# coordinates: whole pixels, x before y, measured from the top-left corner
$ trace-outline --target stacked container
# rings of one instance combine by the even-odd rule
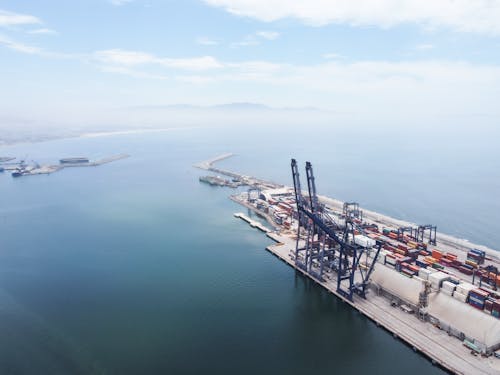
[[[365,248],[371,248],[375,246],[376,242],[375,240],[366,236],[362,235],[355,235],[354,238],[354,243]]]
[[[461,283],[456,286],[456,287],[455,291],[453,295],[454,298],[461,301],[462,302],[467,302],[467,301],[470,291],[475,289],[475,286],[469,283]]]
[[[418,276],[421,278],[425,280],[428,280],[431,273],[433,273],[433,270],[431,269],[427,269],[422,267],[419,269]]]
[[[450,296],[453,296],[456,286],[455,284],[450,281],[443,281],[441,289],[441,292]]]
[[[497,299],[490,296],[485,301],[485,305],[484,309],[486,313],[492,314],[492,311],[494,303],[498,300]]]
[[[386,262],[386,257],[390,252],[386,250],[382,249],[379,254],[378,259],[377,257],[377,262],[380,263],[385,264]]]
[[[396,265],[396,257],[395,255],[391,253],[387,253],[386,257],[385,258],[385,264],[390,266],[395,267]]]
[[[482,264],[484,261],[486,253],[483,251],[475,249],[472,249],[468,252],[467,257],[466,264],[468,264],[474,267],[475,268],[477,268],[477,265]]]
[[[463,273],[467,275],[472,275],[473,273],[474,267],[470,265],[466,264],[464,264],[460,266],[459,265],[458,270],[462,273]]]
[[[429,276],[428,280],[430,281],[432,288],[437,289],[439,290],[443,282],[449,280],[450,276],[447,274],[439,271],[431,274]]]
[[[485,305],[486,300],[489,295],[489,293],[483,290],[479,289],[475,289],[470,291],[469,296],[469,304],[474,307],[478,309],[483,310]]]
[[[500,318],[500,300],[496,300],[493,304],[492,308],[491,315],[495,316],[496,318]]]
[[[442,252],[438,250],[434,249],[433,251],[432,249],[432,257],[437,260],[435,261],[440,261],[442,257]]]

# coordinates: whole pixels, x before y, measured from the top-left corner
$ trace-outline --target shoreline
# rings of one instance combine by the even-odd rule
[[[30,145],[61,140],[77,139],[84,138],[95,138],[119,135],[128,135],[150,133],[165,132],[175,130],[184,130],[201,128],[201,126],[188,126],[184,127],[177,126],[169,128],[145,129],[138,128],[125,130],[107,130],[91,132],[80,133],[72,135],[50,136],[40,136],[41,139],[21,140],[9,141],[1,144],[1,136],[0,139],[0,150],[4,147],[8,147],[22,145]]]
[[[271,181],[266,181],[259,178],[241,174],[234,172],[221,169],[214,167],[214,164],[221,160],[235,156],[233,153],[225,153],[210,159],[194,164],[194,167],[212,172],[226,175],[231,177],[238,176],[242,177],[242,180],[247,181],[249,186],[256,183],[265,184],[279,188],[284,188],[293,189],[293,187],[276,183]],[[459,238],[447,233],[441,232],[437,232],[436,236],[438,241],[447,246],[452,246],[456,249],[466,253],[469,249],[474,248],[485,251],[493,260],[500,263],[500,249],[498,250],[491,248],[486,245],[476,243],[466,238]],[[385,214],[366,209],[360,205],[364,215],[374,222],[387,226],[398,227],[417,226],[416,224],[400,219],[389,216]],[[342,212],[343,202],[337,199],[328,197],[323,195],[318,195],[319,199],[331,206],[335,207]]]

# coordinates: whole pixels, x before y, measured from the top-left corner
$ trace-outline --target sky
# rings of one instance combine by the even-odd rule
[[[80,118],[82,124],[110,121],[125,121],[116,114],[135,108],[149,108],[185,104],[204,107],[230,103],[258,103],[275,108],[316,108],[326,113],[354,117],[361,121],[392,119],[402,122],[412,120],[467,124],[482,122],[496,123],[500,113],[500,0],[139,0],[0,0],[0,123],[6,125],[39,120],[62,123]]]

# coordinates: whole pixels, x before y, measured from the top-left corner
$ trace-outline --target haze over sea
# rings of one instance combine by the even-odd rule
[[[13,179],[6,173],[0,176],[0,373],[40,374],[97,373],[107,374],[278,373],[288,374],[353,372],[360,373],[441,373],[428,361],[265,251],[270,240],[231,215],[243,209],[227,198],[231,191],[202,184],[197,179],[203,172],[192,168],[192,164],[228,151],[237,155],[220,163],[225,168],[291,185],[289,158],[313,162],[319,193],[342,200],[357,201],[365,208],[416,223],[437,225],[439,231],[499,249],[500,189],[498,130],[488,129],[416,127],[412,130],[388,127],[258,126],[242,128],[224,126],[189,128],[153,133],[138,133],[58,140],[2,147],[0,153],[51,164],[66,156],[87,156],[94,159],[124,152],[132,157],[99,167],[67,169],[49,176],[32,176]]]

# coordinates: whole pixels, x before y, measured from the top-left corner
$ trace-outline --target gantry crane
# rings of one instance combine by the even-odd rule
[[[354,240],[355,232],[364,232],[359,224],[355,223],[352,217],[345,217],[345,225],[339,225],[326,210],[324,205],[320,203],[317,195],[314,175],[312,166],[310,162],[306,162],[306,171],[308,191],[308,200],[302,193],[299,173],[296,160],[292,158],[291,165],[298,216],[298,227],[296,244],[295,259],[296,266],[320,281],[324,281],[325,273],[329,269],[337,274],[337,292],[346,298],[352,301],[355,293],[365,298],[367,285],[380,251],[381,243],[373,249],[368,249],[356,244]]]

